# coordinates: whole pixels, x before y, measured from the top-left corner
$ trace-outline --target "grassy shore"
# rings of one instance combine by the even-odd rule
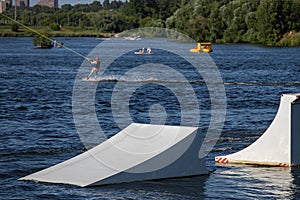
[[[285,34],[283,37],[278,43],[279,46],[300,46],[300,32],[291,31],[291,32]]]
[[[53,36],[54,37],[102,37],[104,38],[111,37],[112,34],[108,33],[100,33],[98,32],[92,27],[81,28],[77,27],[62,27],[60,31],[55,31],[51,30],[48,26],[40,26],[28,27],[34,31],[32,31],[24,27],[19,27],[19,31],[15,32],[11,30],[11,25],[1,25],[0,28],[0,37],[32,37],[35,31],[42,34],[47,33]]]
[[[108,33],[101,33],[96,31],[94,27],[86,27],[82,28],[78,27],[62,27],[60,31],[55,31],[51,30],[49,26],[38,26],[28,27],[33,30],[33,31],[32,31],[27,28],[20,26],[18,31],[16,32],[12,31],[11,26],[12,25],[1,25],[0,28],[0,37],[31,37],[34,35],[34,31],[43,34],[47,33],[53,37],[91,37],[108,38],[112,36],[114,34]],[[297,32],[293,31],[284,35],[283,38],[274,46],[300,46],[300,32]]]

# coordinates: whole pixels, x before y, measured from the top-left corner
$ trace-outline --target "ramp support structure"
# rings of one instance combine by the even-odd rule
[[[252,144],[246,148],[238,152],[228,155],[215,157],[215,161],[219,163],[249,164],[257,165],[261,165],[280,166],[284,167],[300,165],[300,119],[300,93],[298,94],[282,94],[279,108],[277,113],[273,121],[265,133]]]

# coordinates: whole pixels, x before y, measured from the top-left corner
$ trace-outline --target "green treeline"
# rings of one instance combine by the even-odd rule
[[[293,46],[300,45],[300,0],[129,0],[123,1],[109,0],[105,0],[102,4],[98,1],[88,4],[80,4],[73,6],[68,4],[64,5],[60,8],[52,8],[37,6],[29,8],[18,9],[17,16],[17,20],[26,25],[31,26],[49,26],[53,30],[58,31],[62,28],[67,27],[77,27],[77,29],[90,30],[100,33],[116,33],[135,28],[142,27],[159,27],[173,29],[186,34],[196,40],[201,41],[209,41],[221,43],[253,43],[267,45],[282,45]],[[14,18],[14,7],[4,13]],[[0,24],[10,24],[11,22],[1,17]]]
[[[239,43],[243,42],[250,43],[257,43],[267,45],[289,45],[283,43],[282,38],[288,39],[290,37],[299,37],[294,40],[295,44],[288,44],[291,45],[300,45],[299,31],[300,29],[300,0],[192,0],[182,8],[176,11],[174,15],[167,19],[166,24],[168,28],[175,28],[186,33],[193,38],[197,40],[209,40],[214,42],[235,43]]]

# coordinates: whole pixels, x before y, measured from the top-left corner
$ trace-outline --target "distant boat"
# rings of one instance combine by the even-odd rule
[[[147,55],[152,54],[154,53],[141,52],[134,52],[134,54],[149,54]]]
[[[143,48],[137,52],[134,52],[134,54],[153,54],[153,53],[149,47],[145,52],[144,48]]]
[[[192,49],[190,49],[190,53],[191,52],[197,53],[204,52],[208,53],[214,51],[212,50],[212,46],[211,42],[198,42],[196,47]]]
[[[33,43],[36,48],[41,48],[43,49],[48,48],[52,48],[53,46],[51,36],[47,35],[34,35],[33,38]]]
[[[53,47],[52,43],[51,45],[38,45],[34,47],[44,49],[48,48],[52,48]]]
[[[142,52],[134,52],[134,54],[145,54]]]
[[[132,41],[136,40],[140,40],[143,39],[139,36],[136,36],[135,34],[131,36],[124,37],[125,40],[132,40]]]

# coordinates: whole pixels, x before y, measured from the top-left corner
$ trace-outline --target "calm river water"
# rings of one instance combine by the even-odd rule
[[[227,107],[226,121],[217,143],[207,156],[207,168],[213,172],[208,175],[186,178],[155,181],[147,181],[113,185],[101,187],[83,188],[67,185],[18,181],[19,178],[51,166],[86,151],[75,126],[72,111],[72,98],[75,79],[83,62],[83,58],[74,53],[62,48],[42,49],[33,48],[31,38],[0,38],[0,179],[0,199],[165,199],[300,199],[300,170],[296,168],[283,168],[228,165],[218,165],[214,163],[214,157],[235,152],[247,147],[259,137],[271,123],[278,109],[281,93],[300,93],[300,48],[272,48],[250,45],[213,45],[214,51],[210,55],[218,68],[224,83],[226,93]],[[198,98],[204,100],[199,103],[202,110],[201,122],[206,129],[209,106],[207,89],[201,78],[197,77],[186,62],[164,50],[153,48],[154,54],[141,57],[130,52],[117,59],[104,74],[105,78],[99,83],[96,91],[95,106],[98,120],[104,132],[109,137],[121,130],[116,124],[112,115],[111,100],[114,87],[119,81],[128,84],[137,82],[142,84],[131,96],[128,109],[133,122],[150,123],[155,117],[155,107],[150,106],[160,104],[157,109],[164,108],[166,114],[165,119],[166,124],[175,125],[180,124],[180,103],[174,94],[156,78],[155,69],[150,76],[138,73],[121,80],[118,75],[128,72],[130,67],[153,62],[173,65],[172,69],[183,73],[189,83],[170,78],[164,82],[174,86],[190,84]],[[92,38],[57,38],[73,50],[83,55],[87,55],[102,41]],[[88,73],[91,68],[87,65],[83,73]],[[193,48],[194,44],[175,44],[171,45],[189,45]],[[123,110],[122,105],[118,105],[117,110]],[[150,117],[149,108],[154,116]]]

